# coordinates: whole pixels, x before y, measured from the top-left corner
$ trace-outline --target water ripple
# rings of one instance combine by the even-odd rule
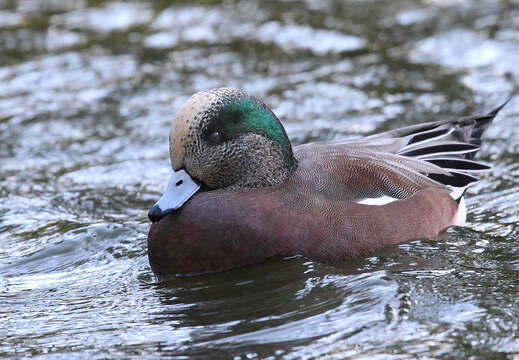
[[[519,253],[518,202],[519,100],[514,94],[518,87],[517,3],[510,1],[327,1],[260,2],[256,1],[146,2],[25,0],[0,2],[0,245],[0,357],[19,358],[233,358],[237,359],[446,358],[512,358],[519,353]],[[369,257],[328,266],[299,257],[276,259],[223,273],[157,282],[148,264],[146,242],[149,224],[145,214],[163,191],[169,175],[168,143],[169,123],[181,104],[194,92],[219,85],[242,88],[265,100],[282,120],[293,143],[352,137],[447,116],[486,112],[512,97],[486,135],[479,157],[494,167],[468,194],[469,227],[447,229],[436,238],[416,240],[388,248]]]

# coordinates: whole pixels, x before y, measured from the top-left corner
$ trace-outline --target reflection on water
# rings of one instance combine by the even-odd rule
[[[519,3],[510,1],[320,1],[262,2],[250,1],[144,2],[0,0],[0,302],[0,357],[40,356],[47,358],[157,358],[167,356],[262,358],[413,358],[417,355],[486,358],[519,353],[519,261],[517,215],[519,180],[519,100],[515,96],[489,130],[481,157],[495,168],[469,192],[470,227],[450,229],[437,238],[409,242],[366,258],[335,266],[314,263],[303,258],[277,259],[224,273],[157,283],[148,265],[146,248],[147,212],[166,185],[169,172],[167,133],[172,116],[187,97],[199,90],[224,85],[247,90],[269,103],[284,123],[293,143],[356,136],[448,115],[488,111],[519,89]]]

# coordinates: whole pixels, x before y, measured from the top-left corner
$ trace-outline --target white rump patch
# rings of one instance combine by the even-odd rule
[[[467,210],[465,201],[464,197],[461,197],[458,207],[458,209],[454,217],[454,225],[461,226],[467,225],[466,224]],[[393,198],[388,196],[384,196],[376,198],[366,198],[356,201],[356,203],[366,205],[374,205],[376,206],[385,205],[397,200],[397,198]],[[455,200],[454,196],[460,197],[461,193],[458,191],[453,191],[455,192],[450,194]],[[454,190],[460,190],[458,187]]]
[[[464,197],[463,196],[460,200],[457,211],[454,218],[454,224],[458,226],[463,226],[466,224],[467,210]]]
[[[467,210],[464,196],[463,196],[468,186],[462,187],[456,187],[448,186],[449,191],[449,195],[456,201],[460,199],[458,206],[458,209],[455,215],[454,220],[454,225],[460,226],[464,226],[466,224]]]

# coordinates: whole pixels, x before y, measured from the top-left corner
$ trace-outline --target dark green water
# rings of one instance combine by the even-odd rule
[[[355,136],[453,114],[484,113],[499,104],[519,88],[519,1],[426,0],[359,1],[275,1],[131,2],[36,0],[0,1],[0,357],[23,358],[222,358],[414,359],[425,358],[519,359],[519,97],[514,97],[490,129],[479,157],[495,166],[468,194],[469,226],[450,229],[435,239],[416,240],[354,262],[330,266],[300,258],[278,259],[220,274],[157,283],[147,263],[147,211],[165,188],[170,170],[167,140],[169,124],[182,102],[195,91],[218,86],[240,87],[265,100],[284,123],[293,143]]]

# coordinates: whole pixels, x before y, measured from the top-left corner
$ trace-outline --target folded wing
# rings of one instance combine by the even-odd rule
[[[344,190],[347,198],[362,201],[368,198],[388,197],[395,199],[405,198],[426,187],[442,187],[448,190],[452,197],[457,200],[462,196],[468,186],[478,180],[477,174],[489,170],[489,166],[473,160],[481,144],[481,137],[505,103],[486,115],[455,119],[450,119],[414,125],[377,134],[357,140],[345,140],[310,144],[296,147],[295,152],[301,158],[300,162],[304,167],[305,161],[316,162],[320,156],[323,162],[324,171],[338,171],[344,176],[345,172],[350,173]]]

